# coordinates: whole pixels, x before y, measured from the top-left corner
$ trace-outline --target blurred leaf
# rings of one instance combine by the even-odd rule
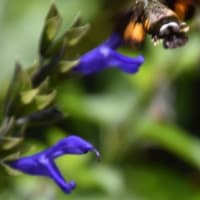
[[[6,134],[8,136],[11,131],[11,129],[12,131],[14,127],[15,129],[15,121],[14,117],[10,117],[12,118],[5,118],[1,125],[0,130],[0,140],[3,139],[3,138]]]
[[[39,89],[40,93],[40,94],[45,93],[49,90],[49,77],[48,77],[44,79],[37,88]]]
[[[90,25],[88,24],[86,24],[81,26],[75,27],[73,27],[66,31],[66,32],[63,37],[63,40],[65,37],[66,42],[69,46],[73,46],[77,44],[88,31],[90,27]]]
[[[138,197],[135,199],[154,200],[198,200],[200,197],[200,193],[198,187],[194,187],[192,180],[187,175],[183,176],[181,172],[180,173],[174,169],[167,168],[166,166],[150,165],[143,166],[141,165],[127,169],[128,183],[129,187],[128,188],[130,192]]]
[[[12,176],[17,176],[22,174],[23,173],[10,167],[8,166],[10,165],[2,164],[1,164],[9,175]]]
[[[75,60],[71,61],[61,61],[59,64],[59,66],[61,73],[65,73],[69,71],[75,66],[79,64],[79,60]]]
[[[59,30],[61,23],[61,18],[59,13],[55,5],[56,4],[52,4],[46,18],[45,23],[42,34],[41,38],[40,47],[40,56],[41,54],[44,58],[46,55],[46,53],[49,47],[56,36]]]
[[[70,27],[77,27],[81,25],[81,18],[80,14],[77,14],[74,18]]]
[[[53,125],[54,123],[64,119],[65,117],[64,113],[63,113],[55,107],[51,107],[38,111],[34,112],[30,114],[29,114],[17,119],[17,125],[22,125],[28,123],[30,125],[38,125],[42,126],[50,124]]]
[[[50,93],[45,95],[44,93],[44,95],[40,94],[42,95],[37,95],[36,100],[35,98],[36,102],[37,109],[41,110],[45,108],[53,102],[55,98],[57,93],[56,90],[54,90]]]
[[[21,69],[20,74],[19,81],[20,79],[21,84],[20,91],[27,90],[31,89],[32,88],[31,75],[26,69]]]
[[[198,139],[191,136],[187,133],[174,125],[168,124],[162,124],[150,121],[151,120],[141,120],[139,127],[138,132],[140,139],[150,140],[154,142],[162,148],[164,148],[171,152],[193,165],[199,169],[200,169],[200,142]]]
[[[15,69],[12,80],[11,81],[5,98],[4,103],[4,114],[6,115],[10,115],[12,111],[13,107],[18,95],[19,95],[19,91],[24,87],[24,84],[26,85],[25,87],[29,87],[29,81],[28,81],[26,76],[22,69],[21,70],[21,66],[18,62],[17,64],[16,62]]]
[[[67,47],[71,47],[76,45],[86,34],[88,31],[90,27],[90,25],[89,24],[81,25],[80,22],[80,17],[77,15],[74,20],[71,26],[65,31],[63,35],[53,42],[46,51],[45,53],[48,58],[53,56],[51,55],[54,55],[59,54],[64,55],[65,51],[66,51]]]
[[[30,104],[32,102],[39,92],[39,90],[37,87],[36,89],[28,90],[30,91],[25,91],[21,92],[21,99],[23,104]]]
[[[0,164],[3,168],[4,166],[4,168],[9,175],[14,176],[22,174],[21,172],[12,168],[7,164],[5,163],[7,162],[18,159],[20,156],[20,152],[16,152],[12,154],[9,154],[11,155],[4,157],[0,162]]]
[[[55,54],[58,53],[61,49],[63,53],[65,51],[68,49],[69,50],[69,47],[75,46],[86,34],[88,31],[90,27],[89,23],[84,25],[81,25],[76,27],[72,27],[66,30],[64,34],[59,38],[58,39],[51,47],[48,52],[48,56],[49,55]],[[62,50],[63,48],[64,50],[64,51]],[[71,52],[67,52],[69,53]]]
[[[124,177],[123,176],[121,171],[109,166],[98,164],[98,167],[97,165],[93,171],[92,169],[92,176],[94,176],[96,181],[98,185],[102,185],[101,186],[108,194],[116,196],[121,194],[125,189]]]
[[[5,141],[4,142],[2,146],[2,149],[7,150],[9,150],[15,147],[20,144],[23,140],[23,138],[9,137],[3,137],[3,140],[1,141]]]
[[[21,94],[21,100],[23,104],[28,105],[26,104],[31,104],[36,98],[37,96],[42,95],[44,94],[42,93],[46,93],[47,90],[49,85],[49,80],[47,77],[37,88],[31,89],[27,91],[22,91]]]
[[[2,159],[4,161],[8,161],[15,160],[19,158],[21,153],[20,152],[17,152],[13,153],[7,156]]]

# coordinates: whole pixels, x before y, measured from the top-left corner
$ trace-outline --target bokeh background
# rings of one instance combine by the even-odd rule
[[[50,127],[46,130],[32,130],[31,136],[26,143],[32,147],[30,154],[38,151],[54,143],[59,139],[70,133],[75,133],[88,140],[96,146],[101,153],[101,162],[96,161],[94,155],[90,154],[82,156],[64,156],[56,161],[67,180],[76,180],[78,187],[70,196],[66,196],[51,180],[40,177],[33,177],[25,175],[11,176],[1,174],[0,181],[0,199],[15,200],[55,200],[59,199],[90,200],[116,200],[120,199],[129,200],[200,200],[200,91],[200,16],[197,12],[195,17],[190,21],[191,27],[188,44],[181,48],[174,50],[165,50],[161,45],[154,47],[149,36],[142,47],[136,50],[128,48],[120,49],[124,54],[132,56],[143,54],[145,58],[145,63],[137,74],[133,75],[124,74],[113,68],[94,75],[62,81],[56,85],[58,91],[57,105],[70,117],[67,123],[61,125],[62,129]],[[0,64],[1,68],[0,79],[1,89],[3,90],[7,87],[8,81],[14,69],[14,62],[19,60],[25,68],[30,65],[37,59],[39,39],[45,16],[52,1],[46,0],[0,0]],[[63,17],[63,28],[67,27],[75,15],[79,12],[85,22],[92,22],[91,32],[87,37],[87,48],[101,42],[103,37],[110,32],[112,22],[106,18],[113,14],[112,4],[102,0],[56,0],[55,2]],[[93,23],[100,29],[95,29]],[[108,7],[104,7],[106,2]]]

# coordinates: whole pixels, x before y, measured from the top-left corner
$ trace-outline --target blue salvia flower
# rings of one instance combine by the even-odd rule
[[[88,52],[81,56],[79,64],[74,68],[74,71],[76,71],[80,73],[85,75],[89,74],[96,73],[106,68],[110,67],[114,67],[118,68],[124,72],[129,73],[134,73],[138,71],[139,67],[143,64],[144,60],[143,56],[139,56],[135,58],[131,58],[123,55],[119,53],[114,49],[116,49],[121,45],[122,45],[123,41],[120,35],[116,33],[113,33],[105,42]]]
[[[76,187],[76,183],[73,181],[66,182],[64,178],[56,165],[54,160],[59,157],[65,154],[84,154],[91,151],[95,153],[98,158],[100,155],[98,151],[89,143],[83,139],[77,136],[72,135],[65,138],[61,140],[54,145],[50,147],[45,150],[33,155],[25,157],[23,157],[17,160],[9,162],[9,166],[24,173],[26,173],[30,175],[41,176],[45,176],[50,178],[55,181],[56,184],[66,193],[71,193],[72,190]]]

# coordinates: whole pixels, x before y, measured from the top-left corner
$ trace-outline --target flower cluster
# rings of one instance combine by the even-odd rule
[[[23,157],[13,161],[7,163],[11,168],[15,169],[27,174],[37,176],[45,176],[51,178],[65,193],[69,193],[76,187],[76,183],[73,181],[66,182],[64,178],[56,165],[54,160],[59,157],[65,154],[84,154],[90,151],[96,152],[95,153],[98,158],[101,155],[99,153],[91,144],[77,136],[69,136],[59,141],[59,142],[43,151],[31,156]],[[117,33],[113,33],[106,41],[94,49],[81,56],[77,65],[73,69],[73,71],[80,73],[84,75],[96,73],[106,68],[111,67],[116,67],[124,72],[129,73],[134,73],[138,71],[139,67],[143,64],[144,60],[143,56],[139,56],[135,58],[132,58],[122,55],[115,50],[123,43],[121,36]]]
[[[43,151],[31,156],[23,157],[13,161],[7,163],[11,168],[15,169],[30,175],[39,176],[45,176],[51,178],[65,193],[69,193],[76,187],[76,183],[73,181],[66,182],[64,178],[56,165],[54,160],[59,157],[65,154],[84,154],[90,151],[96,152],[95,153],[98,158],[101,155],[99,153],[91,144],[77,136],[69,136],[59,141],[59,142]],[[78,64],[73,69],[74,71],[85,75],[89,74],[96,73],[108,67],[116,67],[124,72],[129,73],[133,73],[137,72],[142,63],[143,65],[144,59],[141,55],[136,58],[132,58],[122,55],[115,50],[122,44],[122,39],[117,33],[113,33],[105,42],[94,49],[81,56]]]
[[[52,146],[36,154],[7,161],[6,163],[9,167],[27,174],[35,176],[44,176],[51,179],[66,193],[71,193],[76,186],[75,181],[66,181],[56,165],[55,159],[66,154],[73,154],[77,155],[94,152],[98,158],[100,155],[98,151],[94,148],[92,144],[77,136],[72,135],[61,140]],[[123,44],[123,40],[120,34],[114,32],[107,40],[95,48],[84,54],[83,54],[72,68],[70,68],[73,72],[82,74],[83,75],[93,74],[110,67],[115,67],[126,73],[135,73],[144,62],[144,58],[141,56],[134,58],[128,57],[117,52],[116,49]],[[56,30],[53,35],[48,35],[49,31],[46,30],[49,26],[59,27],[60,19],[55,6],[52,6],[48,15],[47,20],[41,41],[40,56],[42,59],[47,58],[50,60],[46,64],[38,69],[37,73],[33,75],[32,82],[33,88],[25,95],[29,102],[38,94],[43,86],[40,89],[40,85],[50,73],[52,67],[57,66],[61,60],[62,61],[64,53],[64,49],[58,50],[59,53],[53,56],[53,58],[49,57],[46,44],[52,40],[56,34]],[[18,125],[22,125],[30,121],[35,122],[46,119],[52,118],[55,119],[62,117],[61,113],[52,109],[43,109],[43,110],[21,118],[17,120]],[[82,30],[83,26],[78,28],[72,27],[72,30]],[[55,112],[59,116],[55,118]],[[70,34],[70,31],[65,33]]]

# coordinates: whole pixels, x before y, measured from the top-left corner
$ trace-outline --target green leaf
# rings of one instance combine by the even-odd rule
[[[152,122],[153,121],[143,120],[145,121],[141,121],[140,126],[138,132],[141,139],[146,139],[150,141],[154,142],[162,147],[173,153],[179,157],[193,165],[199,169],[200,169],[200,141],[187,133],[181,129],[173,125],[169,124]]]
[[[195,183],[195,178],[190,178],[190,173],[185,173],[180,170],[179,172],[177,168],[173,168],[168,166],[150,163],[143,165],[137,162],[137,165],[131,166],[127,169],[126,167],[126,177],[129,177],[127,184],[129,191],[138,197],[135,199],[152,200],[176,200],[174,199],[181,200],[199,200],[200,194],[199,190]]]
[[[2,149],[7,150],[9,150],[19,145],[23,140],[23,138],[9,137],[4,137],[2,141],[3,141],[2,148]]]
[[[4,102],[4,115],[10,115],[12,111],[13,107],[13,104],[15,101],[19,92],[21,85],[21,75],[22,71],[21,66],[19,63],[16,63],[15,66],[15,70],[13,76],[13,77],[8,88],[6,96]]]
[[[12,118],[5,118],[0,128],[0,140],[1,140],[3,139],[5,135],[9,135],[10,132],[14,129],[15,125],[15,121],[14,117],[10,117]]]
[[[40,92],[41,93],[42,93],[46,92],[49,88],[49,78],[47,77],[38,87],[38,88]]]
[[[48,108],[40,110],[41,111],[32,112],[32,113],[27,115],[23,117],[18,119],[18,124],[23,124],[27,123],[29,125],[39,126],[43,125],[42,126],[50,124],[52,125],[53,124],[56,122],[57,122],[66,118],[66,114],[65,116],[60,110],[55,107],[48,107]]]
[[[76,27],[81,25],[81,18],[79,12],[74,18],[70,27],[72,27],[70,28]]]
[[[79,60],[74,60],[70,61],[61,61],[59,64],[60,71],[61,73],[65,73],[69,71],[74,67],[79,64]]]
[[[32,89],[28,91],[25,91],[21,92],[21,99],[22,103],[26,105],[29,104],[35,99],[36,95],[38,95],[39,91],[39,88],[35,88],[37,89]]]
[[[7,156],[1,160],[0,159],[0,164],[3,168],[4,166],[4,168],[8,174],[14,176],[19,175],[22,173],[17,170],[15,170],[5,163],[8,161],[12,161],[13,160],[19,159],[20,155],[20,152],[16,152]]]
[[[44,27],[42,32],[40,46],[40,56],[41,54],[44,58],[45,57],[48,49],[52,42],[55,38],[60,28],[61,24],[61,18],[59,13],[55,5],[56,4],[52,4],[46,18]]]
[[[28,90],[32,88],[31,75],[27,70],[21,70],[20,77],[21,85],[20,89],[21,91],[24,90]]]
[[[36,100],[36,106],[38,110],[41,110],[45,108],[51,104],[55,99],[57,93],[56,90],[53,90],[50,94],[44,95],[38,95],[35,100]]]
[[[10,167],[10,166],[3,163],[1,163],[1,164],[9,175],[13,176],[17,176],[22,174],[22,172],[21,172]]]
[[[2,164],[2,162],[14,160],[19,159],[21,154],[20,152],[17,152],[13,153],[3,158],[0,163]]]
[[[65,31],[56,41],[54,41],[45,53],[46,55],[46,57],[52,57],[52,55],[54,55],[59,54],[64,55],[65,51],[68,48],[66,47],[74,46],[85,36],[88,31],[90,27],[90,24],[80,25],[80,18],[78,15],[73,22],[70,28]]]
[[[60,26],[61,22],[60,18],[57,16],[55,17],[54,17],[48,20],[47,23],[47,28],[46,32],[47,30],[46,34],[48,35],[46,35],[48,40],[51,41],[54,39],[57,33]]]
[[[48,90],[49,83],[49,79],[47,77],[37,88],[31,89],[27,91],[22,91],[21,94],[21,100],[23,104],[27,105],[33,102],[37,95],[38,95],[42,93],[46,92],[46,90]]]
[[[90,27],[90,25],[88,24],[86,24],[81,26],[75,27],[70,28],[72,29],[67,30],[63,37],[64,39],[65,37],[66,42],[69,46],[73,46],[77,44],[85,35],[88,31]]]

